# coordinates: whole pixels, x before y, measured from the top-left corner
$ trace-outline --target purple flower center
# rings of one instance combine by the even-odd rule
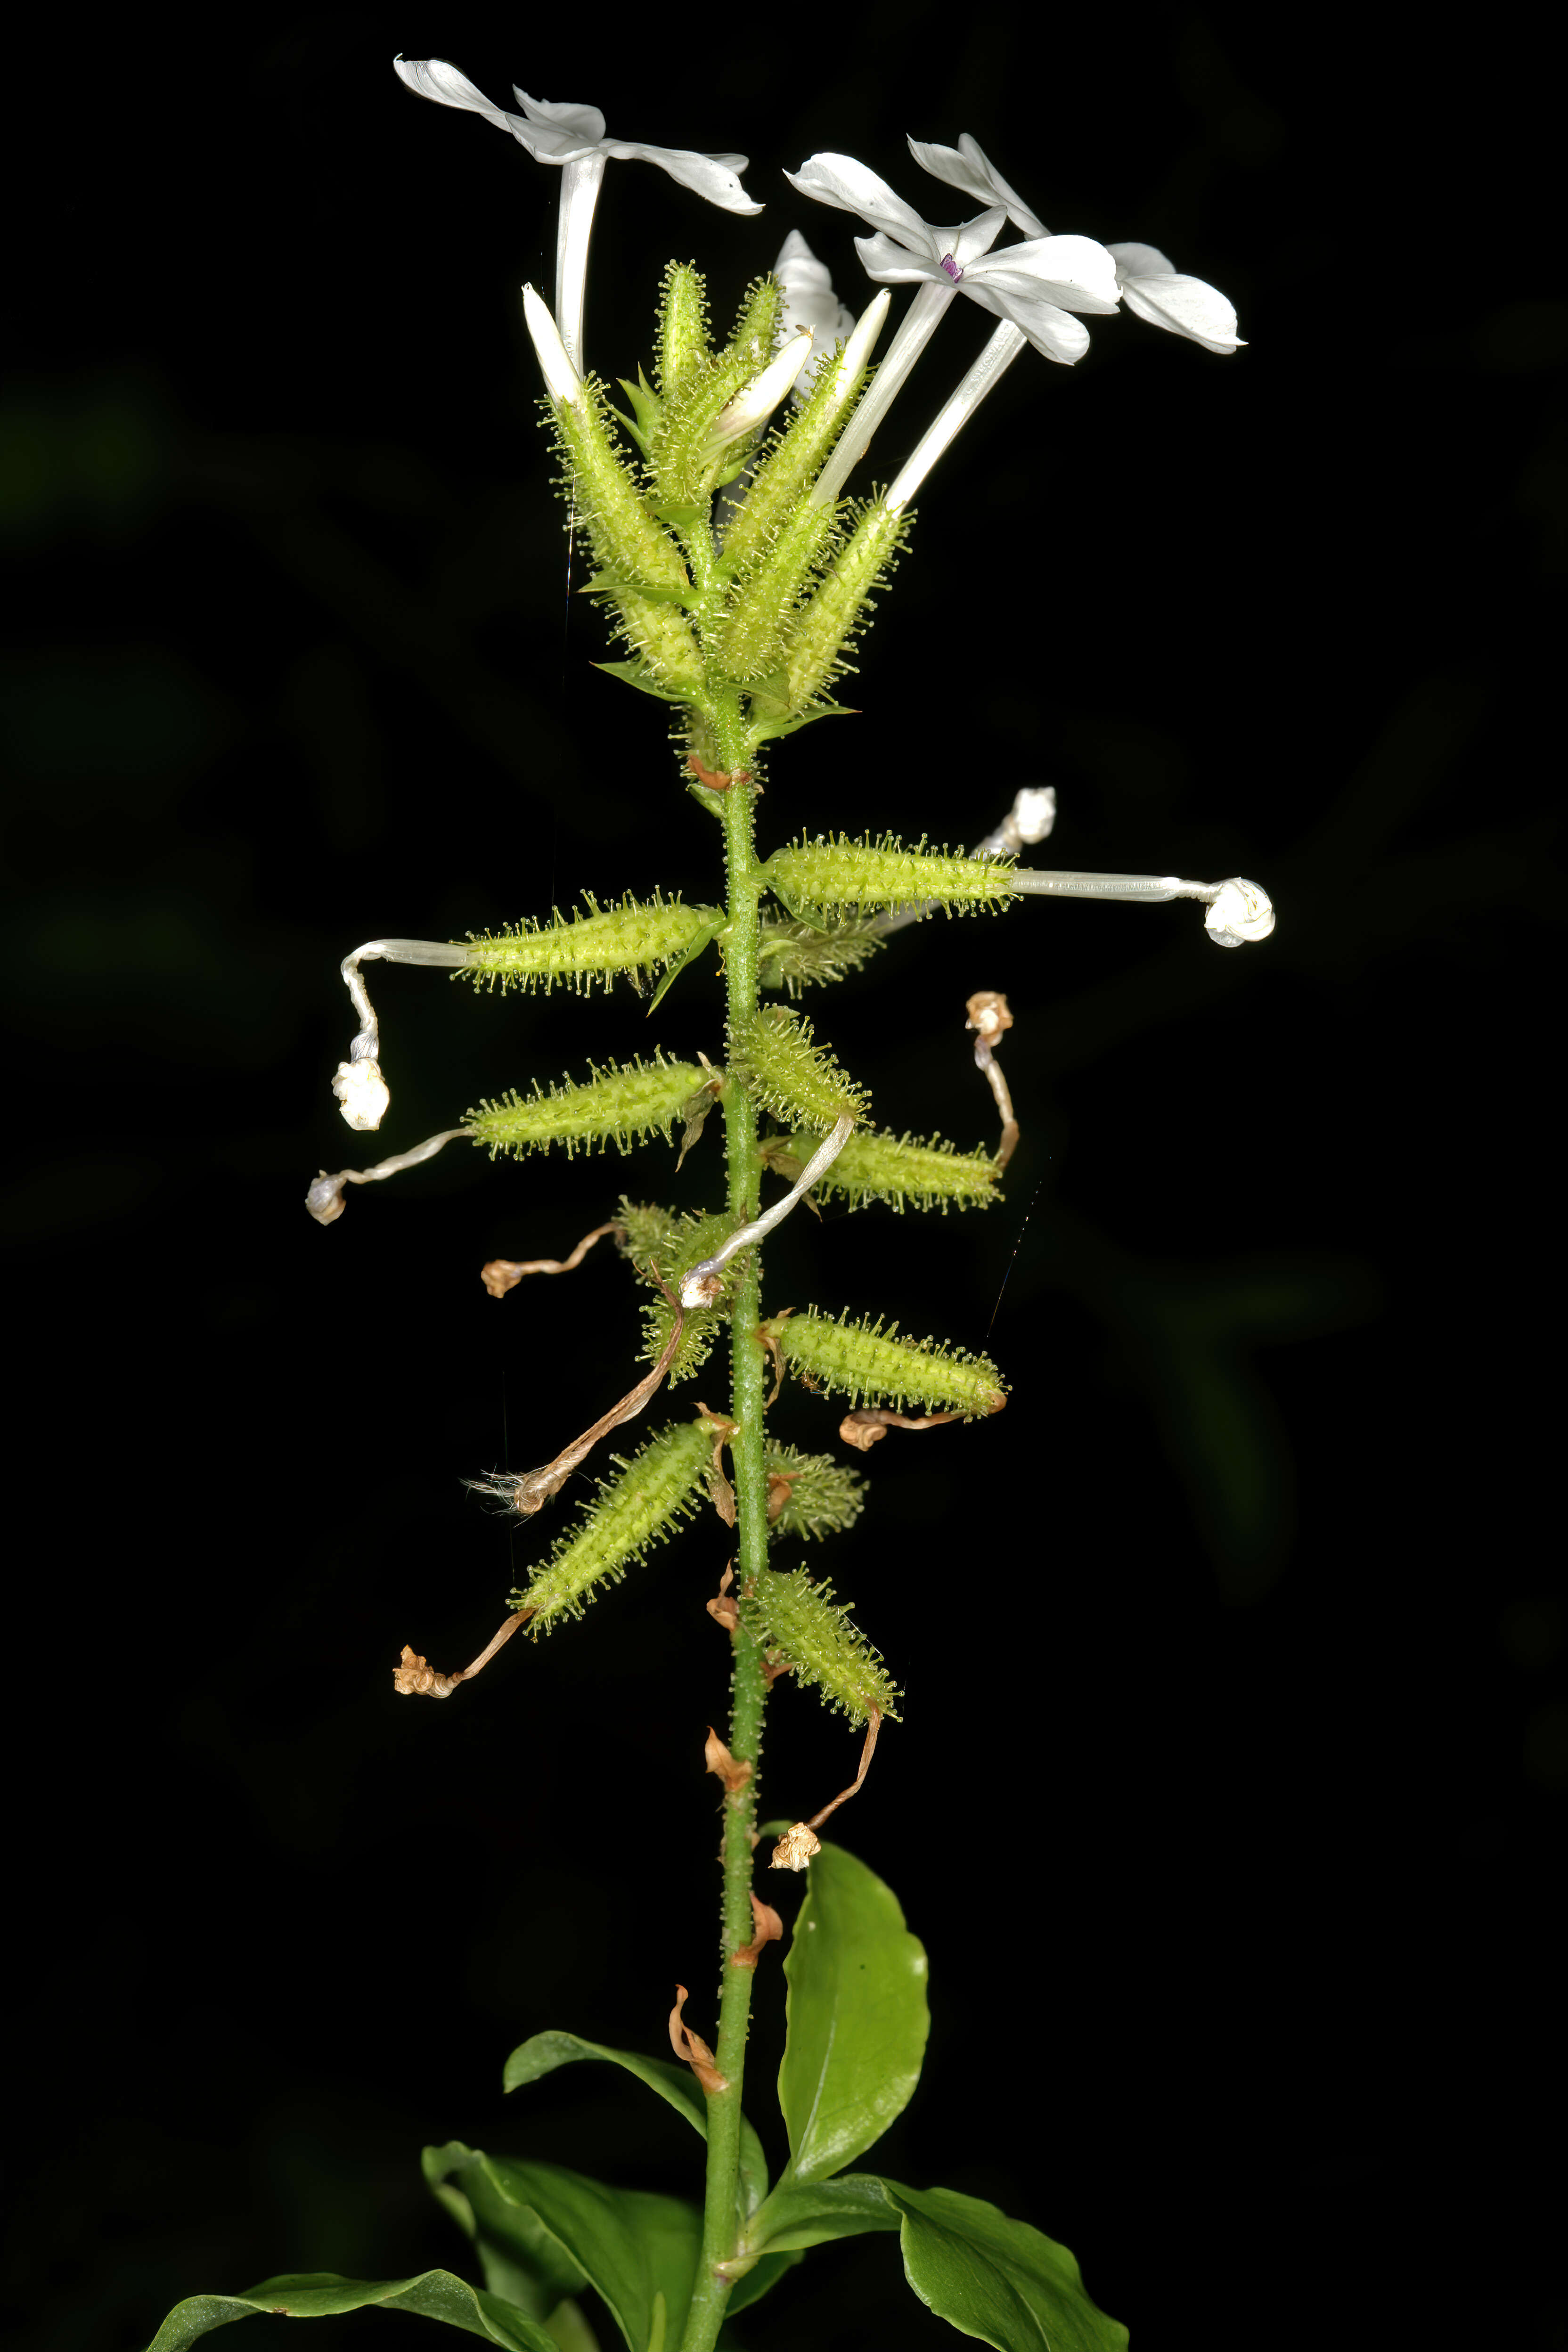
[[[951,253],[942,256],[940,266],[954,283],[960,282],[964,273]]]

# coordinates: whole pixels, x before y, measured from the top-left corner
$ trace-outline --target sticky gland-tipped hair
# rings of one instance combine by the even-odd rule
[[[929,1340],[918,1343],[897,1338],[897,1324],[829,1318],[813,1307],[803,1313],[772,1318],[760,1327],[765,1339],[777,1349],[785,1365],[806,1376],[823,1391],[846,1395],[851,1403],[886,1403],[901,1410],[911,1400],[930,1411],[949,1410],[968,1417],[987,1416],[1004,1409],[1007,1391],[995,1367],[987,1358]]]
[[[851,1604],[837,1602],[831,1582],[815,1582],[803,1567],[787,1572],[763,1570],[740,1595],[740,1616],[746,1628],[780,1664],[787,1661],[799,1683],[819,1688],[826,1704],[857,1724],[867,1722],[873,1709],[897,1721],[900,1693],[879,1654],[847,1613]]]
[[[828,1047],[816,1045],[809,1018],[774,1004],[763,1009],[735,1029],[731,1041],[731,1067],[760,1105],[780,1118],[827,1130],[841,1118],[862,1119],[869,1108],[868,1092],[845,1076]]]
[[[706,1082],[708,1073],[695,1065],[666,1061],[659,1052],[649,1064],[641,1060],[601,1070],[590,1064],[593,1076],[588,1083],[565,1082],[544,1092],[536,1082],[531,1095],[511,1094],[498,1101],[488,1101],[466,1114],[466,1131],[494,1153],[547,1150],[552,1143],[563,1143],[569,1156],[580,1146],[588,1150],[614,1143],[623,1153],[657,1130],[668,1138],[694,1090]]]
[[[719,909],[689,907],[679,898],[641,902],[629,896],[618,905],[603,908],[584,891],[587,912],[564,915],[553,908],[548,919],[527,918],[496,934],[469,934],[460,974],[480,987],[548,991],[557,983],[589,992],[597,979],[609,989],[616,973],[626,974],[640,991],[648,977],[671,966],[710,929]]]
[[[984,1208],[999,1199],[997,1159],[982,1146],[966,1153],[939,1137],[921,1141],[907,1136],[899,1139],[862,1127],[852,1135],[830,1170],[819,1181],[818,1191],[846,1194],[853,1207],[885,1202],[899,1214],[907,1210]],[[761,1150],[764,1162],[786,1175],[808,1157],[817,1139],[808,1129],[770,1139]]]
[[[575,1534],[560,1538],[549,1558],[513,1596],[516,1607],[532,1612],[532,1631],[536,1635],[564,1615],[576,1616],[601,1584],[620,1580],[630,1563],[639,1560],[698,1507],[698,1491],[712,1454],[714,1430],[705,1419],[668,1425],[630,1458],[612,1456],[621,1474],[613,1480],[599,1483],[596,1497],[583,1507],[583,1523]]]
[[[841,834],[836,838],[799,839],[774,852],[763,867],[763,878],[788,906],[804,905],[820,912],[855,912],[914,904],[942,906],[950,911],[1004,910],[1013,896],[1009,858],[977,859],[962,853],[926,850],[923,842],[909,848],[890,835],[857,840]]]

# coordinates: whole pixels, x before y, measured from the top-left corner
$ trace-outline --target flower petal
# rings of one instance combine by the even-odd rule
[[[512,131],[518,120],[495,105],[451,64],[442,59],[407,60],[399,56],[394,59],[395,70],[405,84],[418,94],[450,106],[478,112],[500,128]]]
[[[819,350],[829,351],[836,341],[850,338],[856,326],[855,315],[840,300],[833,286],[828,267],[816,258],[800,231],[791,229],[773,265],[773,274],[784,287],[784,298],[781,322],[787,333],[809,327],[816,337]]]
[[[967,276],[1079,311],[1109,314],[1117,309],[1119,291],[1115,264],[1105,248],[1090,238],[1069,235],[1042,238],[1010,246],[969,266]]]
[[[513,91],[529,122],[541,130],[568,134],[579,150],[603,142],[606,127],[602,112],[591,105],[536,100],[514,85]]]
[[[934,231],[879,176],[849,156],[826,152],[807,158],[799,173],[784,173],[785,178],[801,194],[858,215],[876,230],[935,263],[946,248],[934,243]]]
[[[1003,178],[971,135],[963,133],[958,150],[908,139],[907,142],[918,164],[933,176],[961,190],[986,208],[1000,205],[1026,236],[1037,237],[1048,235],[1044,225]]]
[[[724,160],[695,151],[672,150],[643,142],[605,142],[604,152],[613,158],[644,160],[658,166],[680,184],[726,211],[746,216],[758,215],[765,207],[749,198],[731,164],[745,169],[749,159],[742,156]]]
[[[1089,334],[1073,316],[1032,289],[1026,297],[997,289],[986,283],[966,281],[965,289],[979,306],[1013,323],[1043,355],[1062,364],[1075,364],[1089,349]]]
[[[872,236],[854,240],[865,271],[878,284],[932,282],[956,291],[956,283],[941,268],[937,260],[918,257],[889,236],[879,233]]]
[[[1152,248],[1116,247],[1119,280],[1127,308],[1148,322],[1193,341],[1223,356],[1245,346],[1237,333],[1237,312],[1227,298],[1205,281],[1169,270],[1131,273],[1123,257],[1129,250],[1142,253]]]

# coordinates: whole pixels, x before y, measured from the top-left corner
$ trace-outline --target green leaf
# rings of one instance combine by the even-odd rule
[[[685,706],[700,706],[702,693],[700,683],[694,679],[679,680],[668,685],[657,682],[642,663],[628,660],[596,663],[593,666],[606,675],[616,677],[656,698]]]
[[[503,2088],[509,2092],[536,2080],[563,2065],[582,2060],[599,2060],[617,2065],[651,2088],[707,2139],[706,2098],[690,2068],[596,2044],[564,2031],[551,2031],[535,2035],[510,2053],[503,2071]],[[740,2180],[742,2218],[753,2212],[768,2193],[768,2175],[764,2153],[755,2130],[742,2114],[741,2121]]]
[[[795,2184],[826,2179],[850,2163],[875,2142],[907,2105],[918,2080],[929,2028],[926,1953],[907,1930],[897,1899],[882,1881],[845,1850],[826,1843],[811,1862],[807,1895],[797,1915],[784,1971],[788,1986],[786,2048],[779,2076],[779,2094],[792,2152],[783,2180]]]
[[[874,2231],[892,2231],[900,2229],[900,2212],[889,2201],[880,2179],[874,2176],[850,2174],[832,2180],[801,2184],[783,2180],[746,2229],[747,2249],[765,2247],[770,2254],[805,2249],[817,2244]]]
[[[678,606],[689,605],[697,602],[697,592],[689,585],[682,588],[649,586],[639,580],[610,573],[595,573],[576,593],[580,594],[637,595],[649,602]]]
[[[858,709],[832,703],[820,703],[797,715],[752,724],[750,733],[756,743],[786,737],[825,718],[839,715],[861,715]]]
[[[238,2295],[198,2295],[181,2302],[167,2316],[148,2352],[177,2352],[216,2328],[260,2312],[314,2319],[374,2307],[406,2311],[450,2325],[512,2352],[559,2352],[554,2337],[495,2295],[477,2289],[445,2270],[434,2270],[413,2277],[387,2282],[355,2282],[332,2273],[282,2274]]]
[[[1077,2263],[1069,2251],[1027,2224],[1011,2219],[987,2202],[942,2188],[920,2192],[886,2179],[879,2185],[902,2216],[901,2242],[906,2274],[919,2298],[956,2329],[1004,2352],[1122,2352],[1129,2340],[1126,2328],[1100,2311],[1085,2294]]]
[[[489,2225],[488,2203],[483,2222],[468,2195],[450,2184],[450,2176],[474,2161],[477,2151],[456,2140],[439,2147],[426,2147],[422,2152],[422,2170],[427,2186],[479,2249],[488,2289],[518,2307],[526,2316],[546,2324],[563,2302],[580,2293],[587,2282],[580,2265],[563,2254],[560,2245],[540,2223],[508,2208],[502,2215],[499,2235]]]
[[[705,951],[726,928],[729,920],[727,913],[721,909],[710,923],[705,923],[694,936],[691,942],[673,962],[660,982],[647,1008],[647,1018],[651,1016],[673,983],[686,968]]]
[[[489,2158],[479,2150],[455,2167],[455,2184],[473,2209],[481,2242],[515,2253],[524,2270],[535,2270],[547,2255],[554,2262],[556,2281],[582,2274],[606,2304],[632,2352],[654,2352],[658,2343],[678,2346],[683,2330],[700,2248],[702,2215],[695,2204],[647,2192],[613,2189],[560,2167]]]

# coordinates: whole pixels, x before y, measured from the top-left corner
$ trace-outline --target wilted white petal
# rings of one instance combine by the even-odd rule
[[[405,84],[418,94],[445,104],[478,112],[500,128],[510,131],[516,129],[516,118],[492,103],[455,67],[442,59],[408,60],[399,57],[394,59],[395,70]]]
[[[332,1090],[339,1101],[342,1115],[350,1127],[357,1131],[375,1130],[390,1105],[390,1092],[375,1059],[365,1059],[341,1063],[332,1080]]]
[[[801,194],[857,215],[900,244],[937,262],[943,248],[933,244],[933,230],[880,177],[852,157],[825,152],[808,158],[798,173],[784,173],[785,178]]]
[[[1268,894],[1258,886],[1237,876],[1225,882],[1205,911],[1205,929],[1216,944],[1229,948],[1259,941],[1270,935],[1275,926],[1275,911]]]
[[[681,184],[722,209],[744,216],[755,216],[765,208],[749,198],[729,163],[696,151],[672,150],[646,143],[611,141],[605,142],[603,151],[609,158],[644,160],[655,164]],[[729,159],[745,169],[747,158]]]
[[[773,267],[784,292],[783,318],[786,329],[807,327],[823,341],[847,338],[854,331],[855,315],[840,300],[833,287],[829,268],[815,256],[802,234],[793,228],[785,238]]]
[[[1223,356],[1246,346],[1237,333],[1237,312],[1227,298],[1206,282],[1172,270],[1164,256],[1151,247],[1120,244],[1109,248],[1115,259],[1119,284],[1127,308],[1151,324],[1179,334]]]
[[[1016,796],[1012,812],[1013,822],[1022,842],[1026,845],[1033,845],[1048,836],[1054,827],[1057,814],[1057,799],[1055,787],[1025,787]]]
[[[582,378],[568,354],[549,308],[530,284],[521,289],[525,320],[550,398],[579,406],[583,396]]]

